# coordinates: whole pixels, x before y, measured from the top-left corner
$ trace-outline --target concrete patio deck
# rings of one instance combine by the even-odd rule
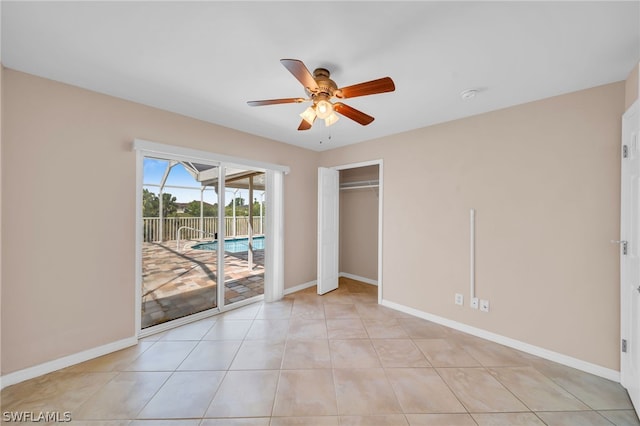
[[[197,250],[189,248],[185,250],[176,250],[176,241],[160,242],[144,242],[142,250],[142,279],[143,283],[142,314],[142,329],[217,306],[216,284],[218,267],[217,266],[217,251]],[[264,293],[264,250],[253,250],[254,269],[248,269],[247,252],[233,253],[225,253],[224,261],[225,271],[225,305],[247,299]]]

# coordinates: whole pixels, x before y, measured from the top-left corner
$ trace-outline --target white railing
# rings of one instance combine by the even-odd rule
[[[211,235],[218,233],[218,222],[217,217],[204,217],[201,224],[201,218],[197,217],[171,217],[163,219],[162,234],[159,217],[143,217],[143,232],[144,242],[153,242],[174,240],[179,229],[183,227],[190,228],[182,230],[181,235],[184,239],[198,239],[203,233]],[[234,228],[233,217],[225,217],[225,225],[227,237],[248,236],[248,227],[249,221],[247,216],[236,216]],[[263,234],[264,221],[264,217],[253,216],[253,235]]]

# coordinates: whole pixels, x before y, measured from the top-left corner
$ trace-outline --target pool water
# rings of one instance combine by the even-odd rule
[[[242,238],[238,239],[233,239],[225,240],[224,249],[225,247],[225,252],[235,253],[244,252],[248,251],[248,238]],[[199,243],[193,246],[192,245],[192,249],[201,250],[205,250],[216,251],[218,248],[218,241],[213,241],[211,242],[207,242]],[[264,237],[252,237],[253,250],[259,250],[264,249]]]

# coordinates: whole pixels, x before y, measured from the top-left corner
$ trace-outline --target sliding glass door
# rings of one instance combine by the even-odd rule
[[[245,301],[264,294],[264,268],[265,240],[264,229],[266,209],[265,204],[265,173],[248,169],[226,167],[224,171],[225,177],[224,182],[226,199],[225,216],[226,237],[224,243],[224,269],[225,305]]]
[[[189,315],[217,307],[217,273],[218,269],[216,252],[212,246],[217,237],[218,223],[217,181],[219,165],[203,164],[164,158],[145,157],[143,161],[142,227],[143,231],[142,254],[142,329]]]
[[[265,270],[265,244],[266,188],[264,171],[234,165],[186,159],[182,156],[143,156],[142,190],[141,299],[141,330],[201,312],[242,302],[247,303],[264,294]]]

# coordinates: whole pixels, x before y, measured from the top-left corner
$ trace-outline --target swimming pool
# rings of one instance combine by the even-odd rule
[[[242,238],[238,239],[231,239],[225,240],[224,246],[225,252],[236,253],[248,251],[248,238]],[[212,241],[208,242],[199,243],[193,246],[191,249],[215,251],[218,249],[218,241]],[[253,250],[259,250],[264,249],[264,237],[252,237]]]

